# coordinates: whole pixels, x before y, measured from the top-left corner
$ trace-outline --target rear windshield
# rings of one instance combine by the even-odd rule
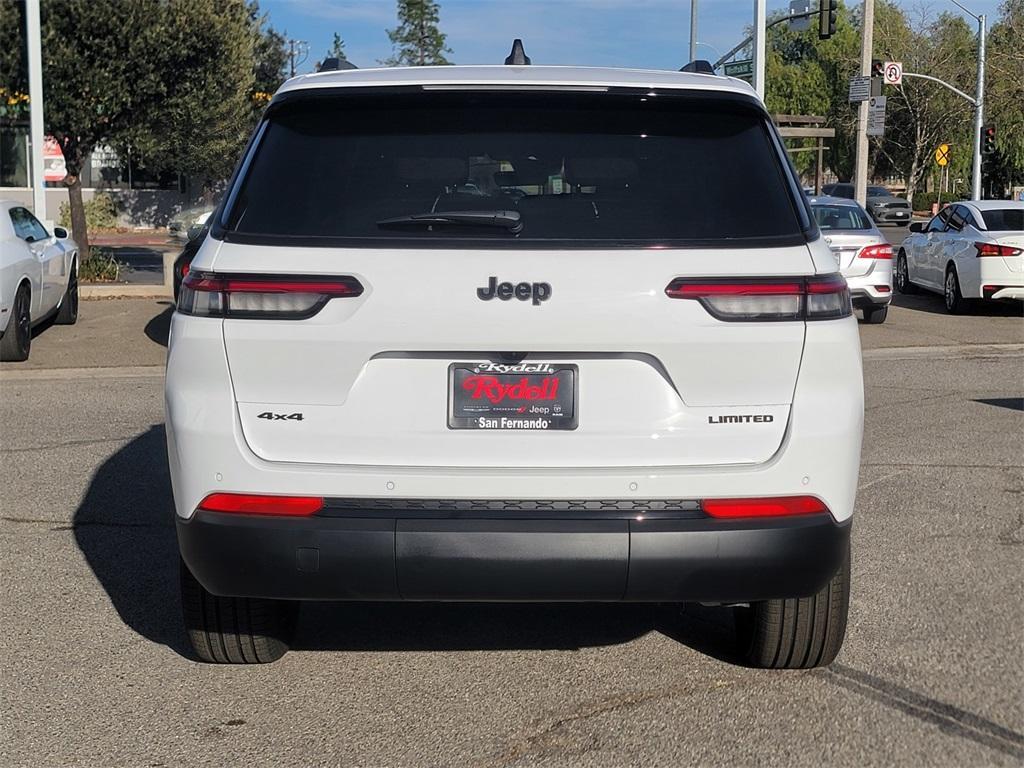
[[[859,207],[847,205],[819,205],[815,204],[811,207],[820,230],[866,230],[874,228],[872,223]]]
[[[1000,209],[995,209],[985,210],[981,212],[984,220],[986,229],[990,231],[1024,231],[1024,209],[1018,208],[1004,208]]]
[[[787,161],[776,146],[762,111],[746,101],[666,95],[395,92],[383,95],[320,97],[285,103],[272,112],[242,180],[226,206],[223,237],[241,242],[304,242],[314,245],[376,245],[393,240],[456,245],[483,241],[500,244],[711,244],[804,242],[811,226]],[[444,212],[493,212],[498,222],[490,226],[444,219]]]

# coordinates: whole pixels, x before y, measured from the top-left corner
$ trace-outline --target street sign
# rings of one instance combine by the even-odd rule
[[[903,66],[902,62],[893,62],[889,61],[884,63],[883,70],[884,81],[886,85],[900,85],[902,81],[903,71]]]
[[[866,134],[869,136],[880,136],[884,135],[885,119],[886,97],[882,96],[871,97],[869,102],[868,119]]]
[[[855,76],[850,78],[849,89],[849,102],[862,102],[871,99],[871,78],[868,76]]]
[[[949,144],[943,144],[939,145],[935,152],[935,161],[940,167],[948,165],[950,148]]]
[[[723,69],[725,76],[741,78],[751,78],[753,74],[753,60],[741,60],[725,63]]]
[[[789,17],[800,14],[808,14],[811,10],[811,4],[810,0],[790,0],[789,7]],[[794,31],[804,31],[810,27],[810,19],[807,15],[799,18],[790,18],[788,21],[789,28]]]

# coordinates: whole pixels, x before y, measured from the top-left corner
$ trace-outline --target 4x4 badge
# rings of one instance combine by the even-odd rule
[[[514,285],[509,282],[498,283],[496,276],[490,276],[486,287],[477,288],[477,295],[480,299],[488,301],[496,297],[503,301],[507,301],[514,297],[522,301],[532,300],[532,304],[536,306],[549,299],[552,293],[551,285],[546,282],[536,282],[532,283],[522,282]]]

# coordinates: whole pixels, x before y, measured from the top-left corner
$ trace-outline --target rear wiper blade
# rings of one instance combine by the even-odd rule
[[[519,211],[499,210],[491,211],[453,211],[413,214],[385,219],[376,222],[379,227],[403,226],[418,225],[424,226],[437,225],[454,225],[492,227],[503,228],[514,234],[518,234],[522,230],[523,225]]]

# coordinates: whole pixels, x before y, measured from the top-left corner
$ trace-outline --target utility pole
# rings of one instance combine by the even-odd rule
[[[982,200],[982,150],[981,146],[984,117],[984,85],[986,54],[986,16],[983,14],[975,18],[979,21],[978,44],[977,79],[975,121],[972,184],[972,200]]]
[[[31,180],[33,192],[33,211],[36,217],[42,221],[47,221],[43,151],[44,153],[44,124],[41,43],[40,0],[26,0],[26,31],[28,56],[30,115],[31,172]]]
[[[690,5],[690,27],[689,50],[689,61],[692,62],[696,60],[697,56],[697,35],[698,13],[698,0],[691,0]]]
[[[296,73],[296,67],[305,62],[309,54],[309,47],[306,41],[292,39],[288,39],[288,43],[289,51],[288,55],[290,64],[289,67],[290,77],[295,77]]]
[[[766,0],[754,0],[753,66],[753,80],[752,84],[761,99],[765,99],[766,16]]]
[[[867,171],[868,157],[868,139],[866,134],[869,106],[869,101],[861,101],[858,106],[854,184],[854,195],[856,200],[862,207],[866,205]],[[863,0],[862,25],[861,76],[870,77],[871,73],[873,41],[874,0]]]

